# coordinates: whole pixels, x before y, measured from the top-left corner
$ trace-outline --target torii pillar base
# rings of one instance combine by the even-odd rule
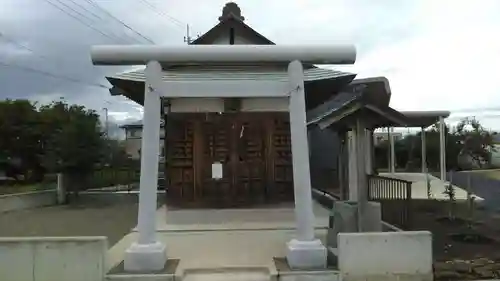
[[[317,239],[310,241],[301,241],[294,239],[287,243],[287,254],[286,258],[289,266],[292,269],[322,269],[326,268],[327,262],[327,250],[326,248],[319,239]]]
[[[164,244],[158,242],[151,244],[142,244],[134,243],[126,250],[124,260],[124,270],[128,272],[152,272],[159,271],[163,270],[167,261],[166,248]]]

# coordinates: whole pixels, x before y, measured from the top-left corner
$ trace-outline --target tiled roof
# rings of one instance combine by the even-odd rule
[[[186,68],[164,71],[162,80],[179,82],[184,81],[202,81],[225,80],[250,80],[261,81],[265,80],[276,81],[288,81],[288,74],[285,68],[279,68],[275,67],[271,69],[263,67],[227,66],[221,67],[203,67],[198,66],[191,68]],[[355,74],[328,69],[320,68],[310,68],[304,70],[305,82],[349,76],[353,76]],[[144,69],[109,76],[108,79],[113,80],[125,80],[143,82],[145,79]]]

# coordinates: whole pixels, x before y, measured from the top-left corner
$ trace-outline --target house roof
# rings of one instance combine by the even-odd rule
[[[123,129],[136,128],[142,128],[143,124],[143,120],[139,120],[126,124],[122,125],[119,127]],[[163,121],[165,120],[161,119],[161,127],[164,127],[165,122]]]

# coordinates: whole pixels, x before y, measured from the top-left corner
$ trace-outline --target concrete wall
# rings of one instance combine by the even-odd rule
[[[413,232],[391,232],[369,233],[339,233],[338,238],[338,255],[339,269],[341,273],[342,281],[377,280],[389,281],[394,280],[417,281],[429,281],[433,280],[432,262],[432,237],[430,232],[426,231],[417,231]]]
[[[31,237],[29,238],[0,238],[0,280],[5,281],[98,281],[104,280],[105,272],[105,257],[107,250],[107,241],[106,237]]]
[[[45,191],[41,191],[25,193],[4,195],[0,195],[0,213],[6,212],[40,207],[53,205],[57,204],[57,194],[55,190],[49,190]]]

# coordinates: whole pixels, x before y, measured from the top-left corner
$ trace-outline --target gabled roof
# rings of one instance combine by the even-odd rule
[[[219,22],[219,23],[204,34],[199,37],[190,44],[197,45],[212,44],[212,42],[221,32],[225,31],[227,27],[237,29],[237,31],[241,31],[245,32],[256,39],[256,42],[253,44],[262,45],[275,45],[275,43],[268,39],[264,36],[256,31],[252,28],[244,23],[243,21],[233,18],[228,18]]]

